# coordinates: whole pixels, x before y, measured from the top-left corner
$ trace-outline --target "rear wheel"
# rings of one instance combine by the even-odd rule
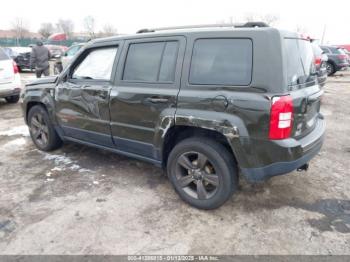
[[[35,145],[41,150],[46,151],[50,151],[58,148],[62,145],[62,141],[59,137],[54,128],[47,112],[42,106],[37,105],[31,108],[28,114],[28,123],[31,137]]]
[[[5,98],[5,99],[7,102],[8,103],[17,103],[18,102],[20,97],[18,96],[20,95],[13,95],[15,96],[10,96]]]
[[[206,138],[189,138],[177,144],[171,152],[168,159],[167,170],[169,178],[177,192],[184,201],[193,206],[202,209],[214,209],[219,207],[227,201],[236,189],[238,182],[237,168],[233,157],[224,146],[216,142]]]
[[[334,74],[336,72],[335,67],[332,63],[328,62],[327,63],[326,67],[327,73],[327,75],[330,76]]]

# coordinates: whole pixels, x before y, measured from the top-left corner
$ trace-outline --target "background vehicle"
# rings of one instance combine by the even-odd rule
[[[30,65],[30,60],[31,48],[29,47],[5,47],[4,49],[5,51],[16,63],[20,72],[26,69],[29,70],[31,70]]]
[[[327,72],[328,76],[332,75],[338,71],[341,70],[346,69],[349,65],[349,63],[347,59],[347,56],[340,48],[332,46],[321,46],[321,48],[328,57],[327,66]]]
[[[172,30],[166,29],[142,30],[140,34],[99,39],[87,44],[72,61],[64,72],[57,77],[39,80],[27,86],[22,95],[22,106],[33,142],[41,150],[48,151],[58,148],[64,140],[77,142],[144,160],[166,169],[171,182],[182,199],[197,208],[208,209],[217,208],[227,201],[237,188],[239,171],[250,181],[260,181],[298,169],[305,170],[309,162],[319,151],[322,145],[325,128],[323,117],[319,112],[322,92],[317,81],[315,61],[310,41],[302,38],[298,34],[271,28],[263,23],[248,23],[231,28],[233,24],[205,26],[204,30],[180,28]]]
[[[57,60],[54,66],[54,73],[57,74],[61,73],[66,66],[68,65],[71,60],[75,55],[85,44],[86,43],[77,43],[79,44],[74,44],[66,50],[60,58],[60,59]]]
[[[51,56],[51,58],[56,59],[61,57],[63,53],[67,50],[67,47],[63,46],[55,45],[44,45],[49,49]]]
[[[350,53],[347,49],[340,47],[340,48],[347,56],[348,63],[350,64]]]
[[[18,68],[16,64],[7,54],[1,47],[0,49],[0,98],[5,98],[8,103],[17,103],[19,99],[19,95],[21,90],[21,84],[19,72]]]
[[[312,42],[312,47],[315,58],[315,63],[317,72],[318,80],[319,85],[322,87],[325,85],[327,77],[327,66],[328,56],[325,54],[323,54],[323,50],[320,47],[316,42]]]

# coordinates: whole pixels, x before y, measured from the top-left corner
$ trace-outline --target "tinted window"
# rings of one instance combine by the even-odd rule
[[[252,42],[248,39],[202,39],[196,41],[194,46],[190,72],[190,76],[189,80],[191,84],[220,85],[247,85],[251,82],[252,62]]]
[[[10,59],[8,55],[6,54],[4,50],[0,48],[0,61],[3,60],[9,60]]]
[[[333,47],[330,47],[330,49],[333,55],[334,54],[342,54],[341,50],[337,48]]]
[[[159,81],[172,82],[174,81],[175,76],[176,60],[178,52],[178,42],[168,42],[165,47],[161,64],[159,76]]]
[[[330,53],[328,49],[323,47],[321,49],[325,52],[323,53],[329,54]]]
[[[74,70],[72,78],[77,79],[88,79],[107,80],[111,80],[111,74],[116,54],[118,48],[114,47],[115,48],[104,48],[96,49],[90,52],[84,59]]]
[[[175,71],[175,67],[178,49],[178,42],[174,41],[169,42],[160,42],[140,43],[130,44],[125,64],[123,79],[126,80],[136,81],[153,82],[161,81],[164,82],[174,81]]]
[[[288,84],[291,85],[303,84],[307,82],[315,80],[314,72],[315,74],[314,55],[310,42],[306,40],[298,39],[285,39],[286,50],[287,56],[286,55],[287,65],[287,70]]]

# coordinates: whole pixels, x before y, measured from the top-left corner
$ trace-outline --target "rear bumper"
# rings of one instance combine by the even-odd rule
[[[327,79],[327,72],[326,74],[318,76],[318,83],[322,88],[325,84]]]
[[[14,81],[9,83],[4,84],[0,84],[0,98],[8,97],[10,96],[19,95],[21,91],[21,85],[20,78],[18,77],[16,77]]]
[[[256,163],[266,162],[267,161],[272,163],[259,167],[241,167],[241,171],[248,181],[253,182],[257,182],[266,180],[274,176],[286,174],[295,170],[307,163],[319,152],[322,146],[324,137],[325,127],[325,122],[321,116],[317,122],[316,126],[312,132],[299,140],[293,139],[292,138],[278,141],[279,140],[269,141],[270,145],[265,144],[265,154],[261,153],[255,154],[252,159]],[[276,160],[274,163],[274,157]]]
[[[349,63],[339,63],[339,65],[338,63],[336,67],[337,69],[338,70],[342,70],[347,68],[348,66],[349,68]]]

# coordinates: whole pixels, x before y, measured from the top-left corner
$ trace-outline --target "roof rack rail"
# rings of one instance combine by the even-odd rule
[[[259,27],[269,27],[269,25],[264,22],[247,22],[245,23],[239,23],[233,24],[233,23],[213,24],[191,25],[182,26],[168,27],[157,28],[147,29],[141,29],[136,32],[137,33],[147,33],[159,31],[173,30],[186,29],[206,28],[225,27],[240,28],[244,28],[244,27],[248,28]]]

